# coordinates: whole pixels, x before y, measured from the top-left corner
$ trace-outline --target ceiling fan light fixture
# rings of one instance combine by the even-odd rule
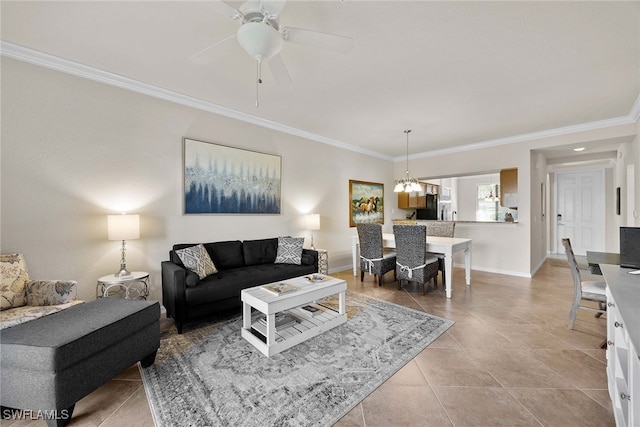
[[[269,60],[281,51],[283,44],[283,40],[281,34],[275,29],[266,23],[256,22],[250,22],[240,26],[237,32],[237,38],[239,43],[252,59],[260,61]]]

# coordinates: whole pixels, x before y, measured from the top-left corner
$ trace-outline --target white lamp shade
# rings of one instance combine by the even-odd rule
[[[138,239],[140,234],[139,215],[127,215],[124,214],[120,215],[108,215],[108,240],[129,240]]]
[[[318,214],[307,214],[305,217],[305,225],[307,230],[319,230],[320,228],[320,215]]]

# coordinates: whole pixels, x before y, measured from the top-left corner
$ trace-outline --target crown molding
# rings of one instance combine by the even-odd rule
[[[384,160],[396,162],[405,160],[406,156],[393,157],[309,132],[248,114],[193,97],[145,83],[28,48],[0,39],[0,55],[54,70],[160,99],[270,129]],[[414,154],[408,157],[412,159],[425,158],[529,141],[610,127],[636,123],[640,118],[640,93],[628,115],[620,117],[559,128],[479,142],[443,149]]]
[[[459,146],[455,147],[415,154],[410,156],[410,159],[418,159],[479,149],[525,142],[541,139],[554,137],[619,126],[633,124],[638,120],[638,115],[640,111],[635,111],[635,119],[633,109],[627,116],[626,116],[574,125],[542,131],[518,135]],[[633,108],[640,109],[640,104],[637,100]],[[399,161],[407,157],[396,157],[394,161]]]
[[[251,115],[200,99],[169,90],[71,61],[5,41],[0,40],[0,55],[90,80],[124,89],[196,109],[227,117],[251,124],[348,150],[389,161],[393,161],[393,157],[352,145],[333,139]]]
[[[629,116],[633,122],[640,120],[640,93],[630,111]]]

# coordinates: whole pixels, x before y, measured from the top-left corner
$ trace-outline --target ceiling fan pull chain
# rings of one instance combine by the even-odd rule
[[[256,108],[260,107],[259,106],[259,86],[262,82],[261,75],[261,62],[258,58],[257,63],[257,68],[256,73],[257,71],[256,88]]]

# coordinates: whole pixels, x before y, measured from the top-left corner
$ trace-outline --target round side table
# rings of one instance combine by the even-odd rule
[[[324,249],[316,249],[318,248],[314,249],[317,251],[318,255],[318,268],[319,266],[318,272],[321,274],[328,275],[329,273],[329,268],[328,251]]]
[[[131,276],[125,277],[120,277],[113,274],[104,276],[98,279],[96,293],[97,298],[103,298],[112,297],[130,299],[147,299],[149,295],[149,273],[140,271],[134,271]]]

